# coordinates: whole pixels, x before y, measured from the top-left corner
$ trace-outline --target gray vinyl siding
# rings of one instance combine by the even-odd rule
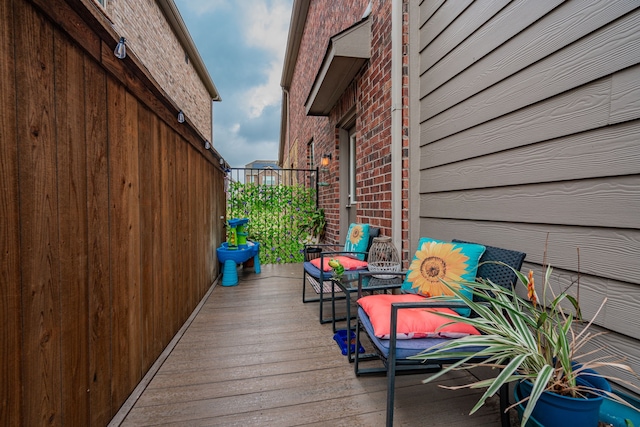
[[[580,270],[580,298],[586,317],[592,318],[605,296],[608,300],[596,320],[598,327],[611,332],[598,340],[607,352],[625,355],[636,371],[640,372],[640,165],[640,0],[573,0],[473,1],[454,0],[410,2],[411,71],[410,75],[411,103],[412,245],[419,235],[443,239],[459,238],[527,252],[524,270],[533,269],[540,278],[547,236],[546,259],[555,269],[554,280],[559,287],[568,286]],[[636,379],[619,372],[620,376],[638,383]]]

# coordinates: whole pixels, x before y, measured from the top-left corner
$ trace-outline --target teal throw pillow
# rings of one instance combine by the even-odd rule
[[[369,224],[356,224],[354,223],[350,225],[345,242],[344,251],[349,252],[366,252],[367,250],[369,239]],[[360,260],[364,260],[366,254],[362,254],[353,255]]]
[[[457,243],[448,242],[427,238],[421,238],[401,288],[405,292],[418,294],[427,297],[446,295],[453,295],[451,291],[439,280],[443,280],[449,284],[454,286],[461,281],[475,281],[479,261],[486,248],[479,244]],[[471,292],[463,287],[462,292],[471,299]],[[462,315],[469,316],[470,310],[457,310]]]

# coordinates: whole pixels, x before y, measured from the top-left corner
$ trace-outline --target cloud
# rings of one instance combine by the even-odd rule
[[[244,108],[248,113],[250,118],[258,118],[266,107],[279,104],[281,100],[281,90],[279,86],[284,58],[288,33],[289,19],[291,11],[291,1],[275,0],[271,2],[265,1],[244,2],[244,14],[247,24],[247,30],[244,34],[248,46],[259,48],[270,53],[270,61],[264,65],[263,84],[253,86],[244,92],[244,97],[247,101]]]
[[[247,20],[247,31],[245,34],[247,42],[250,46],[254,46],[268,50],[274,54],[280,60],[284,58],[284,53],[286,45],[291,7],[291,1],[275,0],[271,2],[255,0],[251,2],[242,2]]]
[[[255,129],[248,133],[245,133],[246,128],[239,123],[234,123],[227,126],[217,126],[217,138],[214,144],[214,148],[220,152],[231,167],[243,167],[247,164],[255,160],[273,160],[277,159],[279,144],[275,139],[261,138],[259,134]],[[218,140],[227,142],[228,143],[218,142]]]
[[[264,108],[275,105],[278,105],[281,101],[281,90],[279,86],[280,78],[282,70],[282,62],[273,61],[268,65],[267,80],[264,84],[258,86],[254,86],[245,91],[243,97],[246,101],[245,107],[250,118],[256,118],[262,115]]]
[[[232,167],[241,167],[254,160],[277,160],[279,146],[281,90],[279,86],[287,39],[289,22],[293,0],[175,0],[201,56],[222,98],[222,103],[214,103],[213,146]]]
[[[193,12],[198,15],[200,15],[213,12],[219,9],[229,8],[231,5],[229,0],[184,0],[179,2],[182,7],[180,8],[183,13],[187,11]]]

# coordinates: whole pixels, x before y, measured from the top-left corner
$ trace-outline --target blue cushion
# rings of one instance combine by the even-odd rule
[[[464,281],[475,281],[479,261],[486,248],[478,244],[446,242],[428,238],[421,238],[401,288],[403,292],[414,293],[428,297],[446,295],[452,295],[451,291],[441,283],[441,279],[452,285]],[[466,316],[470,315],[470,310],[464,309],[457,309],[458,314]],[[462,288],[463,292],[471,299],[471,292]]]
[[[451,340],[446,338],[420,338],[416,339],[396,340],[396,355],[397,359],[404,359],[418,354],[436,345]],[[375,337],[374,329],[369,318],[364,310],[358,306],[358,316],[369,337],[380,353],[387,359],[389,355],[389,346],[390,340]],[[483,348],[478,346],[470,347],[467,350],[478,351]]]
[[[345,241],[344,251],[349,252],[362,252],[361,254],[353,255],[360,260],[365,260],[365,253],[367,250],[369,242],[369,224],[356,224],[354,223],[350,225]]]

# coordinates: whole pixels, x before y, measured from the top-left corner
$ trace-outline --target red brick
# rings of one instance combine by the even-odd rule
[[[310,117],[305,115],[304,104],[325,54],[330,37],[359,21],[367,3],[360,0],[343,0],[339,2],[311,0],[289,95],[289,141],[298,147],[284,147],[285,158],[293,152],[297,157],[282,166],[306,167],[309,158],[308,143],[314,141],[317,165],[323,153],[332,153],[333,158],[329,173],[321,177],[331,185],[320,189],[320,201],[327,214],[328,225],[327,232],[327,241],[334,241],[339,228],[339,124],[352,108],[356,108],[357,170],[356,177],[359,185],[357,215],[358,221],[366,222],[379,227],[384,235],[391,236],[391,156],[390,152],[391,132],[391,2],[375,2],[370,18],[372,25],[372,41],[371,58],[340,98],[328,117]],[[408,107],[409,98],[408,69],[408,0],[404,0],[403,58],[402,97],[402,147],[408,147],[409,124]],[[408,210],[408,190],[402,193],[403,218]],[[408,221],[402,220],[402,239],[408,242]],[[404,148],[402,161],[403,169],[408,168],[408,150]],[[409,185],[408,174],[402,172],[402,187],[407,189]]]

